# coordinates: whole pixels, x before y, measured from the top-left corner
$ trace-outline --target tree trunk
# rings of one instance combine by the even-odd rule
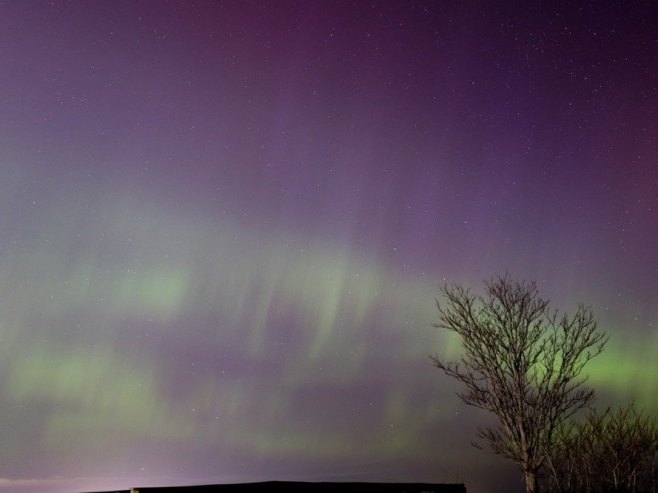
[[[538,483],[537,479],[537,475],[535,471],[525,471],[525,481],[526,493],[539,493]]]

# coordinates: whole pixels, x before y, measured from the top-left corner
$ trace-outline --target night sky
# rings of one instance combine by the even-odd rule
[[[429,355],[458,356],[459,342],[436,329],[435,299],[444,281],[481,289],[483,279],[508,271],[513,278],[534,280],[556,309],[571,310],[580,302],[590,304],[611,343],[587,369],[601,405],[635,399],[645,410],[658,415],[658,97],[658,6],[653,2],[524,2],[352,1],[15,1],[0,2],[0,479],[0,490],[50,493],[151,485],[266,480],[464,482],[472,493],[521,490],[521,479],[514,466],[469,445],[488,415],[465,406],[456,398],[457,384],[432,367]]]

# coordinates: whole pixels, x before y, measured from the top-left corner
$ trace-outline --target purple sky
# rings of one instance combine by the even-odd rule
[[[433,328],[438,287],[447,280],[480,289],[482,279],[501,273],[539,282],[540,292],[566,311],[580,302],[591,304],[611,343],[589,370],[601,403],[635,400],[656,415],[658,258],[658,9],[653,2],[529,3],[493,7],[496,2],[33,1],[3,2],[0,18],[0,416],[0,490],[49,493],[158,484],[246,481],[263,479],[464,482],[473,493],[520,490],[521,481],[513,466],[470,446],[477,426],[489,422],[485,414],[462,406],[455,394],[457,386],[432,367],[428,354],[458,355],[459,343]]]

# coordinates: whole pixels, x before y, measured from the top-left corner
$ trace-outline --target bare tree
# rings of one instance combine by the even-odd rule
[[[655,468],[658,451],[658,425],[655,419],[639,411],[633,403],[614,412],[609,408],[601,413],[591,409],[585,419],[578,421],[572,419],[557,428],[550,452],[548,462],[550,473],[548,478],[551,490],[564,493],[615,492],[656,492]]]
[[[522,469],[527,493],[536,493],[539,487],[538,476],[546,461],[546,454],[557,426],[580,409],[588,405],[593,398],[593,391],[584,386],[585,378],[579,376],[587,362],[600,353],[608,338],[599,332],[591,309],[580,304],[573,316],[550,310],[548,301],[540,297],[535,283],[514,281],[507,275],[485,281],[486,296],[477,296],[461,286],[445,286],[441,289],[446,302],[437,302],[439,323],[434,326],[459,334],[463,345],[463,353],[458,362],[445,362],[436,355],[431,357],[436,367],[465,385],[467,391],[457,394],[464,403],[492,412],[498,419],[499,426],[479,429],[479,436],[487,441],[494,452],[515,462]]]

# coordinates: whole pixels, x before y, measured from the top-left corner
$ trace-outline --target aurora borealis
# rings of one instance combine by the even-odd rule
[[[51,493],[153,485],[264,480],[465,482],[470,492],[514,491],[522,486],[513,466],[469,445],[486,414],[464,407],[455,395],[456,385],[431,366],[428,354],[457,355],[460,344],[432,327],[440,284],[454,281],[480,290],[482,280],[502,272],[538,282],[541,294],[562,310],[589,303],[611,342],[587,370],[601,403],[635,401],[657,414],[658,335],[658,9],[653,2],[492,5],[501,2],[192,1],[14,1],[1,3],[0,28],[0,490]]]

